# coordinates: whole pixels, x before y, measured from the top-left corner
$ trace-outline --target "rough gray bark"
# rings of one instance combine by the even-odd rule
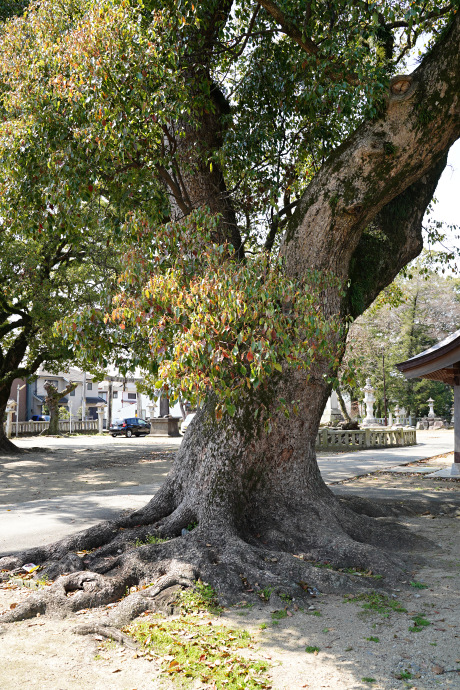
[[[213,584],[226,601],[241,597],[241,592],[269,586],[300,596],[305,582],[327,591],[358,586],[354,575],[314,568],[311,562],[328,561],[334,569],[349,567],[373,571],[384,576],[383,584],[401,579],[403,562],[396,552],[409,542],[402,529],[351,510],[346,503],[335,498],[320,476],[315,455],[315,439],[322,411],[330,390],[326,377],[334,373],[329,363],[319,361],[307,382],[304,374],[285,365],[283,372],[242,401],[234,417],[215,423],[211,396],[189,428],[165,484],[144,509],[55,544],[0,560],[0,568],[12,569],[29,560],[40,563],[50,576],[71,573],[58,579],[46,596],[40,593],[4,616],[4,620],[15,620],[51,610],[63,612],[106,603],[120,596],[127,586],[155,582],[148,597],[130,594],[122,606],[126,618],[152,606],[152,597],[177,584],[185,586],[199,575]],[[403,264],[420,250],[420,221],[444,166],[449,147],[460,134],[459,107],[459,14],[444,38],[411,76],[393,79],[385,108],[377,120],[363,123],[328,159],[304,194],[288,226],[282,249],[289,276],[304,276],[310,269],[329,271],[351,285],[345,297],[332,287],[324,297],[324,315],[352,313],[356,317],[384,286],[390,283]],[[202,204],[207,194],[215,195],[218,185],[203,178],[208,170],[198,165],[193,171],[186,167],[181,174],[184,193],[191,207]],[[275,410],[278,398],[296,402],[300,410],[287,421]],[[133,548],[133,541],[150,533],[171,538],[167,543]],[[270,429],[254,419],[253,410],[264,405],[271,411]],[[225,193],[214,198],[214,209],[224,209]],[[181,537],[182,531],[197,521],[199,527]],[[82,559],[74,551],[97,548]],[[369,245],[377,248],[375,258],[367,255]],[[400,213],[400,204],[410,206]]]
[[[7,404],[9,397],[9,389],[0,389],[0,455],[5,454],[18,454],[22,452],[16,445],[7,438],[4,427],[4,423]]]
[[[50,413],[50,418],[49,427],[41,433],[45,435],[59,435],[59,401],[68,394],[75,390],[78,384],[76,383],[69,383],[63,391],[58,391],[56,387],[48,382],[44,386],[47,393],[45,401]]]

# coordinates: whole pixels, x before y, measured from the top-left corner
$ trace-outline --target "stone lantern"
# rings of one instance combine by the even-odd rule
[[[155,413],[156,405],[154,401],[149,401],[146,406],[149,420],[153,419]]]
[[[103,434],[103,422],[104,412],[106,404],[101,402],[96,404],[98,419],[98,432],[99,434]]]
[[[374,412],[373,408],[375,403],[375,398],[374,389],[371,384],[371,379],[367,377],[365,387],[363,388],[364,396],[364,402],[366,406],[366,416],[363,421],[363,426],[370,426],[376,424],[376,420],[374,416]]]
[[[429,409],[428,416],[429,418],[433,418],[436,416],[434,410],[433,405],[434,407],[434,401],[431,397],[426,401],[429,405]]]
[[[12,433],[12,429],[13,423],[12,419],[16,409],[16,402],[11,399],[7,401],[6,414],[6,437],[11,439]]]
[[[395,423],[396,425],[400,425],[401,423],[401,411],[399,405],[396,405],[394,412],[395,414]]]

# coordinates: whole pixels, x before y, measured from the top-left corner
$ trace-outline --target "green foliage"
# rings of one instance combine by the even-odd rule
[[[374,591],[369,593],[363,593],[353,596],[345,596],[345,602],[360,602],[363,609],[369,611],[375,612],[387,618],[391,612],[405,612],[407,611],[398,601],[383,594]]]
[[[132,624],[124,630],[134,637],[142,646],[142,656],[161,659],[161,674],[181,686],[198,681],[205,684],[213,684],[217,689],[225,688],[233,690],[264,688],[269,686],[267,675],[268,665],[264,662],[249,660],[238,653],[238,649],[245,649],[251,645],[252,639],[248,631],[232,629],[214,625],[204,624],[201,618],[194,616],[181,617],[176,619],[149,618]]]
[[[318,653],[320,650],[320,648],[316,646],[307,646],[304,650],[308,653]]]
[[[425,614],[418,614],[412,617],[414,625],[409,627],[409,631],[414,633],[421,632],[423,628],[428,626],[432,624],[426,619]]]
[[[319,47],[315,54],[306,54],[267,11],[246,0],[222,7],[214,0],[199,3],[150,0],[70,0],[33,2],[22,15],[26,2],[7,0],[0,3],[0,21],[21,13],[1,26],[0,89],[0,216],[3,222],[0,249],[0,329],[8,328],[5,345],[8,351],[13,337],[12,320],[19,316],[31,337],[19,360],[26,356],[24,373],[32,373],[39,363],[70,360],[78,349],[81,366],[104,367],[111,363],[126,371],[142,366],[150,375],[148,386],[163,386],[173,398],[181,393],[189,400],[202,400],[211,388],[217,396],[216,417],[236,414],[238,401],[275,378],[285,364],[308,372],[323,357],[337,366],[338,319],[326,320],[319,309],[332,277],[309,274],[299,281],[285,279],[282,264],[260,251],[275,216],[286,220],[321,163],[365,117],[377,118],[382,111],[389,78],[403,64],[406,52],[422,33],[431,46],[454,12],[434,0],[404,0],[398,3],[312,3],[284,0],[281,8],[288,21]],[[221,171],[248,251],[246,263],[236,264],[230,248],[218,244],[215,230],[221,220],[201,209],[177,223],[170,222],[173,196],[185,217],[191,207],[180,203],[181,172],[215,167]],[[218,133],[183,157],[184,138],[217,117]],[[116,262],[110,253],[119,241],[128,250],[123,262],[129,263],[116,291]],[[296,401],[279,401],[284,413],[296,412]],[[55,321],[73,310],[75,315],[58,328]],[[12,371],[0,373],[0,381],[9,384]]]
[[[287,611],[284,609],[280,610],[277,610],[272,612],[271,616],[273,621],[274,620],[280,620],[286,618],[287,618]]]
[[[331,275],[309,272],[303,279],[291,280],[285,276],[281,260],[262,255],[242,263],[236,261],[230,247],[211,243],[217,220],[204,211],[194,211],[184,221],[151,228],[144,215],[132,215],[125,226],[126,232],[139,238],[137,245],[126,258],[128,268],[119,280],[120,290],[109,313],[91,309],[86,314],[86,328],[75,329],[73,317],[64,320],[63,333],[88,356],[109,357],[115,341],[126,344],[133,353],[132,362],[152,372],[147,377],[147,385],[168,391],[170,398],[175,399],[180,395],[193,403],[205,398],[210,388],[218,398],[215,412],[218,422],[224,413],[233,416],[237,409],[237,402],[281,373],[284,362],[307,373],[319,358],[338,364],[339,353],[337,347],[341,328],[339,319],[322,317],[321,300],[324,292],[339,284]],[[280,400],[280,406],[286,414],[295,409],[295,401]],[[126,364],[126,354],[123,350],[117,365]],[[254,415],[262,414],[260,407]]]
[[[211,613],[219,614],[224,610],[219,604],[217,594],[213,588],[208,584],[198,580],[192,588],[189,588],[180,593],[180,606],[186,613],[202,611],[207,611]]]
[[[418,589],[425,589],[429,586],[418,581],[411,581],[410,584],[411,587]]]
[[[349,332],[347,349],[340,376],[342,386],[358,399],[362,399],[361,389],[364,385],[366,377],[370,376],[376,391],[376,416],[383,417],[383,379],[385,374],[386,386],[387,410],[392,412],[397,404],[417,418],[428,414],[427,398],[433,397],[436,414],[450,419],[453,396],[451,387],[440,382],[427,380],[408,380],[396,370],[395,364],[404,361],[428,348],[460,327],[460,283],[457,277],[444,277],[426,265],[426,254],[410,268],[410,277],[401,275],[353,325]]]
[[[135,547],[138,547],[150,544],[159,544],[164,543],[168,541],[168,539],[163,538],[153,535],[147,535],[145,539],[146,540],[136,539],[134,543]]]

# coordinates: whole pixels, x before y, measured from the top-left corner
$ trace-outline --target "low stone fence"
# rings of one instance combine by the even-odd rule
[[[49,422],[45,421],[25,421],[23,422],[12,422],[10,436],[15,437],[16,435],[23,436],[39,435],[43,431],[49,427]],[[72,420],[71,429],[72,433],[98,432],[98,424],[97,420],[88,420],[84,421],[80,420]],[[66,433],[69,433],[70,429],[70,424],[69,420],[60,420],[58,424],[59,431]],[[4,423],[5,433],[6,431],[6,423]],[[16,426],[18,423],[18,429],[16,434]]]
[[[415,429],[396,429],[392,430],[366,429],[357,431],[339,430],[327,428],[323,428],[318,431],[316,442],[316,451],[344,451],[386,447],[393,447],[414,445],[417,443]]]

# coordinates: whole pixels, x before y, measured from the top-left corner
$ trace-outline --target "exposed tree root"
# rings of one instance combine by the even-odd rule
[[[78,626],[73,629],[74,633],[82,635],[92,634],[96,634],[115,641],[132,649],[136,649],[137,646],[132,639],[117,629],[98,624],[90,625],[84,625]]]
[[[400,551],[422,544],[402,528],[385,518],[376,519],[354,513],[337,501],[325,519],[311,510],[283,516],[249,532],[243,539],[234,527],[199,526],[183,536],[176,536],[196,515],[194,510],[181,504],[160,520],[158,516],[158,505],[171,507],[162,495],[151,502],[145,509],[111,522],[105,522],[59,542],[14,556],[0,559],[2,580],[20,571],[23,564],[30,561],[42,565],[37,578],[46,575],[55,580],[52,585],[31,594],[23,603],[1,615],[0,620],[6,622],[28,619],[38,615],[65,616],[83,609],[95,608],[118,602],[102,625],[104,635],[113,637],[112,631],[125,625],[144,611],[170,610],[179,589],[190,587],[199,578],[213,585],[223,604],[234,603],[243,597],[260,596],[267,591],[285,593],[302,600],[314,587],[323,592],[351,591],[383,586],[407,579]],[[143,544],[148,535],[173,535],[170,540]],[[381,544],[393,544],[396,551],[391,552],[382,549]],[[152,515],[157,518],[154,523],[143,523]]]
[[[6,455],[18,455],[23,454],[24,450],[18,447],[4,435],[0,437],[0,457]]]

